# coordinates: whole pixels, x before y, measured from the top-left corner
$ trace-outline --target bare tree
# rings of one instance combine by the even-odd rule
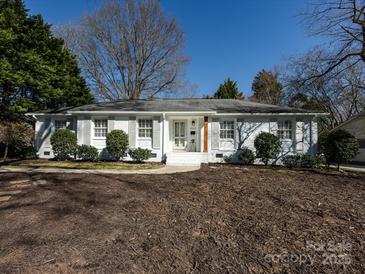
[[[337,66],[330,72],[324,74],[326,67],[320,60],[326,58],[327,52],[319,48],[317,48],[300,57],[293,59],[289,62],[284,78],[285,82],[286,99],[289,104],[296,107],[302,107],[319,110],[329,113],[330,116],[327,122],[327,127],[332,128],[345,121],[352,116],[360,112],[365,110],[365,69],[362,64],[350,65],[351,61],[347,60]],[[316,74],[323,76],[313,78]],[[312,79],[314,80],[305,82],[305,79]]]
[[[365,2],[362,0],[317,0],[308,6],[308,10],[301,13],[312,35],[323,35],[330,39],[330,43],[327,48],[331,53],[320,57],[326,57],[319,61],[326,67],[317,75],[312,75],[307,81],[325,75],[344,63],[348,66],[340,66],[344,70],[361,62],[365,64]]]
[[[80,64],[87,79],[92,88],[101,99],[112,100],[126,98],[130,99],[149,98],[159,94],[174,91],[184,66],[187,60],[182,52],[183,44],[183,34],[180,29],[175,18],[169,18],[163,13],[158,0],[116,0],[112,1],[106,1],[94,12],[81,17],[79,24],[75,25],[68,24],[57,28],[56,32],[65,39],[65,44],[78,56]]]

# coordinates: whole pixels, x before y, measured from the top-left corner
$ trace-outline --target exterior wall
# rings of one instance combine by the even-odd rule
[[[305,154],[309,153],[313,154],[316,153],[317,133],[317,122],[311,118],[304,117],[282,116],[274,116],[269,117],[226,117],[222,116],[214,121],[211,118],[209,122],[210,126],[209,133],[210,131],[209,145],[210,149],[208,159],[209,162],[223,162],[223,157],[226,156],[233,155],[235,160],[235,153],[240,149],[247,148],[255,152],[254,141],[258,134],[262,132],[268,132],[276,135],[278,121],[291,121],[292,127],[292,139],[282,140],[282,145],[283,147],[279,159],[277,163],[280,163],[280,158],[290,154],[297,153]],[[213,132],[212,127],[219,128],[219,122],[224,120],[233,120],[235,125],[235,138],[232,140],[221,140],[219,137],[219,147],[215,147],[212,138]],[[214,134],[216,135],[220,133],[219,132]]]
[[[94,119],[103,119],[108,120],[108,131],[115,129],[121,129],[130,135],[130,143],[133,148],[141,147],[151,149],[155,156],[151,161],[161,161],[165,155],[174,151],[173,142],[173,122],[175,119],[180,120],[185,120],[188,128],[194,118],[196,122],[195,130],[196,132],[196,154],[190,155],[197,155],[201,158],[203,162],[219,162],[223,161],[223,156],[235,154],[238,149],[245,147],[255,151],[254,145],[254,141],[257,135],[262,132],[269,132],[277,135],[277,125],[279,120],[290,120],[292,125],[292,140],[283,140],[283,149],[280,156],[295,153],[315,153],[317,140],[317,122],[311,117],[305,116],[301,117],[277,115],[267,116],[218,116],[208,117],[208,153],[203,155],[204,133],[204,116],[164,116],[140,115],[132,116],[128,115],[100,116],[82,115],[78,116],[38,116],[36,126],[36,144],[40,158],[52,158],[53,154],[50,144],[50,136],[55,131],[55,119],[67,119],[67,127],[76,132],[79,145],[84,144],[95,146],[99,151],[102,157],[106,159],[110,157],[106,151],[105,137],[95,137],[94,130]],[[138,137],[138,119],[153,119],[153,138],[142,138]],[[220,132],[219,123],[223,120],[229,120],[234,121],[234,139],[227,140],[219,139]],[[191,129],[187,128],[187,135]],[[49,155],[44,154],[49,151]]]
[[[365,163],[365,116],[360,116],[356,118],[355,118],[347,123],[346,123],[339,127],[339,128],[343,129],[347,131],[353,135],[359,140],[360,146],[359,152],[357,156],[353,159],[353,161],[358,162]]]

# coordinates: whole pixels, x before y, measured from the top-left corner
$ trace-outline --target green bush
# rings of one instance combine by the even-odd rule
[[[251,149],[245,148],[243,148],[239,153],[238,158],[241,163],[246,165],[253,164],[255,159],[255,156]]]
[[[126,156],[126,151],[127,153],[129,143],[128,142],[128,135],[122,130],[114,130],[106,134],[106,148],[110,155],[117,160],[118,160]]]
[[[306,168],[317,168],[324,163],[323,158],[319,155],[315,155],[305,154],[301,156],[301,167]]]
[[[284,157],[283,157],[282,161],[284,166],[290,168],[296,168],[301,166],[301,155],[297,154],[295,155],[288,155]]]
[[[138,148],[134,149],[130,149],[129,152],[130,157],[136,162],[142,162],[149,159],[152,155],[152,151],[148,149]]]
[[[77,157],[83,161],[97,161],[99,158],[99,154],[97,148],[93,146],[89,145],[79,145],[77,149]]]
[[[298,154],[294,154],[296,155],[288,155],[284,157],[282,161],[284,166],[285,166],[289,168],[300,168],[298,167],[307,168],[318,168],[323,162],[322,156],[316,155],[303,154],[305,155]]]
[[[276,159],[278,156],[280,152],[281,147],[281,143],[280,138],[270,133],[262,132],[255,138],[254,143],[254,144],[256,151],[257,158],[260,158],[265,165],[268,165],[270,159]]]
[[[233,155],[224,155],[223,157],[223,161],[226,163],[231,163],[233,160]]]
[[[22,150],[20,155],[22,159],[31,160],[37,159],[38,158],[37,151],[33,146],[29,146],[23,149]]]
[[[339,165],[343,163],[346,163],[355,157],[358,152],[359,148],[359,143],[357,139],[347,131],[340,129],[338,129],[320,137],[320,150],[324,155],[327,163],[329,164],[333,163]]]
[[[77,151],[77,138],[75,133],[68,129],[57,129],[53,135],[51,137],[51,141],[52,149],[56,159],[59,160],[64,160],[69,159],[74,157]]]

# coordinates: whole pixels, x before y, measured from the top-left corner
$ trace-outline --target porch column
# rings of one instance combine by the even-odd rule
[[[206,115],[204,118],[204,143],[203,152],[208,152],[208,118]]]

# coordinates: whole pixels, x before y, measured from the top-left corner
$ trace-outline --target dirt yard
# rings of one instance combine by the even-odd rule
[[[43,174],[29,175],[18,173],[0,174],[0,234],[0,273],[21,272],[73,273],[77,272],[128,273],[228,273],[365,273],[365,174],[341,174],[334,172],[295,171],[255,167],[223,166],[206,166],[195,172],[167,175],[123,175]]]

